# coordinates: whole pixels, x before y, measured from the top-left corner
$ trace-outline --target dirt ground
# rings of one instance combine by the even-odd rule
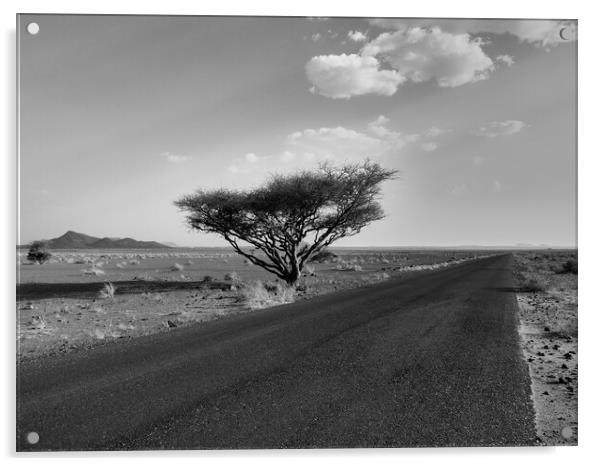
[[[515,253],[517,267],[516,274],[518,289],[519,316],[521,324],[520,329],[523,351],[528,364],[532,381],[533,400],[536,413],[536,422],[540,441],[546,445],[578,445],[578,365],[577,348],[578,344],[577,273],[560,273],[563,264],[570,260],[577,261],[577,253],[573,251],[551,252]]]
[[[256,307],[244,291],[259,280],[269,283],[269,276],[265,271],[249,265],[236,255],[201,253],[134,253],[86,252],[55,253],[53,262],[42,265],[21,264],[20,270],[24,285],[29,289],[37,283],[82,283],[97,284],[99,291],[76,297],[60,296],[42,299],[23,296],[17,303],[17,337],[18,358],[22,360],[82,350],[118,339],[135,337],[251,311]],[[475,253],[379,253],[359,251],[341,254],[338,259],[322,264],[312,264],[297,286],[295,300],[308,299],[314,296],[340,290],[364,286],[394,277],[450,266],[475,257]],[[190,289],[156,292],[159,283],[194,280]],[[120,280],[131,280],[142,277],[136,293],[120,287]],[[101,297],[103,282],[115,284],[116,292],[112,297]],[[90,276],[80,271],[94,268],[102,271],[100,275]],[[260,307],[288,302],[274,297]],[[200,284],[203,278],[208,276],[212,279],[206,285]],[[234,279],[224,275],[235,273]],[[145,292],[145,283],[149,291]]]

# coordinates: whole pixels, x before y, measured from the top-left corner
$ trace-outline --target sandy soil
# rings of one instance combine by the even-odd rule
[[[533,400],[536,413],[536,423],[540,440],[544,445],[578,445],[578,368],[577,347],[578,343],[577,320],[577,275],[569,273],[557,273],[563,263],[570,259],[576,259],[576,253],[558,253],[543,252],[516,254],[518,286],[529,283],[528,288],[542,288],[518,293],[520,328],[523,351],[528,364],[532,381]]]

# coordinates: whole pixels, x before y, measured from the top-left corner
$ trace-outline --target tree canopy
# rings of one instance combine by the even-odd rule
[[[340,167],[325,164],[315,171],[303,171],[289,175],[274,175],[262,186],[248,191],[221,189],[208,191],[200,190],[193,194],[184,196],[174,204],[187,214],[186,220],[191,229],[221,235],[235,250],[255,264],[273,273],[290,284],[295,283],[308,260],[324,248],[341,238],[359,233],[364,226],[385,216],[378,200],[382,182],[394,178],[396,171],[384,169],[377,163],[367,161],[362,164],[351,164]],[[244,248],[242,242],[248,243],[253,249]]]

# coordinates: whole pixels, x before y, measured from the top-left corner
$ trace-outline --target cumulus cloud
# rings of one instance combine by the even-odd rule
[[[393,95],[404,79],[396,70],[381,70],[379,61],[373,56],[362,56],[355,54],[325,55],[313,57],[306,65],[306,74],[313,87],[309,90],[327,97],[338,99],[348,99],[353,96],[357,96],[366,94]]]
[[[313,42],[317,42],[321,37],[321,35],[320,33],[316,33],[312,35],[311,38]]]
[[[186,162],[192,159],[192,157],[183,155],[176,154],[169,152],[164,152],[162,155],[168,162],[177,164]]]
[[[501,136],[508,136],[519,132],[528,125],[524,122],[517,120],[505,120],[507,121],[491,122],[482,126],[476,131],[478,135],[489,137],[491,138]]]
[[[306,75],[313,85],[312,91],[331,98],[349,98],[353,96],[366,94],[393,95],[399,86],[408,80],[419,82],[434,80],[440,87],[454,87],[486,79],[494,68],[494,62],[482,50],[482,40],[471,38],[469,34],[453,34],[445,32],[438,28],[427,29],[419,28],[409,29],[383,33],[363,46],[359,54],[330,55],[313,57],[306,65]]]
[[[351,41],[356,42],[363,42],[367,40],[367,35],[364,33],[360,31],[349,31],[347,35],[347,36]]]
[[[380,56],[403,76],[415,82],[427,81],[433,79],[442,87],[455,87],[474,82],[487,78],[493,69],[493,61],[481,49],[482,42],[471,38],[469,34],[453,34],[445,32],[438,28],[430,30],[419,28],[412,28],[405,31],[399,31],[382,33],[374,40],[365,45],[362,53],[368,56]]]

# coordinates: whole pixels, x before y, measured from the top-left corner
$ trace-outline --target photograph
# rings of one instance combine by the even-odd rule
[[[577,242],[578,20],[574,18],[404,17],[401,5],[398,17],[360,17],[17,13],[16,18],[16,244],[10,240],[10,254],[16,254],[16,452],[356,449],[396,449],[448,447],[562,447],[578,446],[578,247]]]

